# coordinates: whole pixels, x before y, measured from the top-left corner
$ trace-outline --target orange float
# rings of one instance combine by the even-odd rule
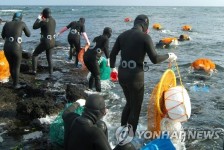
[[[87,43],[82,49],[81,47],[79,54],[78,55],[78,59],[79,61],[82,65],[82,69],[86,69],[86,67],[83,59],[85,51],[87,51],[89,47],[89,46]]]
[[[195,70],[203,70],[208,73],[210,73],[214,71],[215,71],[216,66],[214,62],[212,60],[205,58],[200,58],[196,60],[191,64],[191,68],[193,68]]]
[[[193,28],[189,25],[184,25],[183,27],[182,25],[182,30],[187,31],[189,31]]]
[[[10,76],[10,74],[9,65],[7,60],[4,54],[4,51],[2,50],[0,50],[0,82],[3,82],[1,83],[7,82]]]
[[[169,38],[163,38],[161,41],[165,44],[169,44],[174,41],[177,41],[177,38],[167,37]]]
[[[159,23],[155,23],[154,25],[153,23],[153,29],[157,30],[161,30],[162,28],[162,27]]]
[[[133,20],[129,17],[128,17],[124,19],[124,22],[129,22]]]

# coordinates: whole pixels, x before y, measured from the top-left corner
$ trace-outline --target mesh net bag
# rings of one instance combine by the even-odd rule
[[[107,59],[103,57],[101,57],[100,60],[100,79],[103,80],[109,80],[110,79],[110,75],[111,71],[110,67],[107,66]]]
[[[7,60],[4,54],[4,51],[0,50],[0,82],[7,82],[10,76],[10,74],[9,65]]]
[[[158,133],[159,136],[160,129],[160,125],[161,121],[165,116],[167,114],[165,106],[164,92],[170,88],[176,86],[176,78],[174,73],[171,69],[167,69],[162,76],[159,83],[155,86],[153,90],[149,101],[148,108],[148,130],[152,132],[153,133]]]
[[[64,123],[62,117],[62,115],[65,109],[69,107],[69,106],[73,104],[71,103],[67,104],[67,105],[64,110],[61,111],[56,118],[52,123],[50,126],[50,137],[51,141],[60,145],[63,145],[64,143]],[[80,115],[82,114],[84,107],[81,107],[81,106],[77,108],[74,112]]]

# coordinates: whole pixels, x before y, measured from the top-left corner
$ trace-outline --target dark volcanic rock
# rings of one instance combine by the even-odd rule
[[[42,65],[38,64],[37,76],[32,75],[27,73],[31,68],[32,63],[31,62],[30,54],[25,54],[21,67],[20,79],[19,80],[21,84],[26,85],[26,87],[21,89],[14,90],[12,87],[12,81],[10,77],[10,83],[0,84],[0,123],[6,123],[5,127],[0,132],[7,130],[7,134],[1,135],[4,139],[4,142],[11,142],[11,138],[20,144],[22,149],[51,149],[55,150],[60,148],[49,140],[49,125],[42,124],[35,118],[45,117],[48,115],[55,115],[63,109],[65,104],[67,100],[74,101],[81,98],[85,98],[86,99],[88,95],[83,91],[87,89],[88,82],[86,78],[88,71],[74,68],[74,64],[65,64],[64,61],[58,60],[54,61],[55,66],[53,75],[54,75],[55,80],[48,79],[40,80],[38,77],[38,75],[43,76],[48,73],[48,68],[46,61],[46,57],[41,60],[41,56],[38,62],[44,62],[40,64],[45,64],[47,65]],[[36,130],[40,130],[43,132],[43,136],[41,138],[34,140],[30,140],[26,142],[22,141],[22,139],[18,138],[27,133],[27,128],[30,132]],[[0,150],[2,148],[0,143]],[[65,96],[65,90],[66,92],[66,99]],[[61,50],[60,48],[57,50]],[[17,149],[19,148],[17,145]]]
[[[58,112],[61,108],[62,110],[63,106],[58,104],[55,104],[55,101],[50,97],[40,98],[42,97],[35,97],[37,98],[32,98],[32,101],[31,99],[27,99],[23,101],[18,102],[17,105],[16,109],[17,113],[17,118],[21,120],[32,120],[36,118],[44,117],[47,115],[49,115]]]
[[[70,101],[72,102],[77,100],[80,99],[86,99],[88,96],[89,95],[84,92],[87,88],[85,85],[81,84],[77,84],[71,85],[73,84],[69,84],[67,85],[66,94],[66,98]]]
[[[27,62],[22,62],[20,68],[20,72],[28,72],[30,69],[31,71],[31,69]]]

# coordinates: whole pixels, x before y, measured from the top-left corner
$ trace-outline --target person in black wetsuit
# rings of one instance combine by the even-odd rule
[[[110,38],[112,33],[112,29],[108,27],[105,27],[103,31],[103,35],[98,36],[94,38],[93,43],[95,43],[95,46],[86,51],[84,55],[84,62],[86,66],[91,73],[91,75],[89,81],[89,88],[92,89],[93,87],[94,79],[95,81],[95,83],[96,91],[101,92],[100,74],[100,70],[98,62],[102,54],[103,51],[108,61],[108,65],[109,63],[109,38]]]
[[[65,133],[64,144],[65,150],[75,150],[73,149],[80,150],[111,150],[110,146],[108,142],[107,128],[106,124],[102,121],[100,120],[106,113],[106,109],[104,100],[102,96],[95,94],[89,96],[84,105],[82,101],[78,101],[71,106],[73,107],[71,107],[63,113],[62,117],[64,121],[65,129]],[[79,115],[74,113],[74,109],[78,109],[77,108],[81,103],[81,106],[85,105],[84,111],[80,117]]]
[[[33,29],[41,29],[41,36],[39,45],[37,46],[32,55],[32,64],[33,74],[36,74],[37,68],[38,55],[45,51],[46,51],[46,55],[48,63],[49,71],[50,76],[51,76],[53,72],[52,55],[53,49],[55,45],[55,32],[56,24],[55,20],[51,15],[51,11],[49,8],[45,8],[44,10],[43,8],[42,14],[38,16],[38,18],[35,22],[33,26]]]
[[[7,22],[4,26],[1,34],[3,39],[5,39],[4,50],[5,55],[7,60],[9,64],[11,76],[13,81],[13,87],[16,89],[20,88],[23,86],[18,83],[19,81],[20,66],[22,58],[22,38],[21,38],[23,30],[27,37],[30,37],[30,32],[28,28],[24,22],[20,20],[22,20],[22,13],[18,12],[14,14],[13,17],[12,21]]]
[[[81,150],[111,150],[111,148],[108,141],[108,132],[107,127],[104,121],[100,120],[105,114],[106,112],[105,107],[105,103],[103,97],[99,95],[93,94],[88,97],[87,101],[83,100],[78,100],[75,102],[63,112],[62,116],[64,123],[64,149],[67,150],[74,150],[72,149]],[[112,150],[135,150],[135,146],[130,143],[128,143],[122,146],[118,145]],[[80,106],[85,106],[84,111],[82,115],[77,114],[73,112]]]
[[[156,48],[169,48],[170,46],[170,44],[168,44],[164,43],[161,39],[159,42],[159,43],[156,44]]]
[[[154,47],[150,36],[146,33],[148,29],[149,21],[148,17],[145,15],[138,15],[135,20],[133,28],[124,32],[117,38],[112,50],[110,54],[110,66],[114,72],[116,71],[115,67],[115,63],[117,54],[121,51],[121,59],[119,68],[118,73],[119,84],[120,84],[123,90],[124,94],[126,98],[126,104],[123,110],[121,118],[121,126],[127,125],[127,123],[132,125],[134,133],[136,131],[142,104],[144,93],[144,77],[143,64],[146,53],[147,53],[150,59],[154,64],[159,63],[168,59],[170,61],[176,60],[177,56],[173,53],[169,53],[165,55],[158,55]]]
[[[190,37],[188,35],[184,34],[183,34],[179,36],[178,41],[185,41],[190,40]]]
[[[70,31],[68,35],[68,41],[70,45],[69,58],[67,59],[72,60],[72,57],[74,52],[74,48],[75,48],[76,54],[75,66],[78,67],[78,54],[80,50],[81,46],[80,39],[80,34],[82,34],[86,41],[89,46],[90,44],[90,43],[87,35],[85,29],[85,18],[80,18],[79,21],[74,21],[70,23],[70,24],[63,28],[61,30],[58,34],[58,35],[62,34],[62,33],[70,28]]]

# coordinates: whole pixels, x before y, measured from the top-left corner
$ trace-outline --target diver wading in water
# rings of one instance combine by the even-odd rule
[[[117,55],[121,50],[121,59],[118,71],[118,75],[119,83],[123,90],[126,100],[126,104],[123,110],[121,118],[121,125],[124,126],[128,124],[132,124],[134,134],[137,128],[138,122],[144,95],[144,75],[143,64],[145,57],[146,53],[147,53],[152,63],[155,64],[162,62],[168,59],[168,61],[172,61],[176,60],[177,56],[173,53],[169,53],[164,55],[158,55],[153,44],[151,37],[147,34],[149,23],[149,18],[145,15],[138,15],[135,20],[133,28],[124,32],[118,36],[112,50],[110,54],[110,66],[113,72],[116,72],[115,65]]]
[[[33,72],[31,73],[36,74],[37,72],[37,67],[38,55],[45,51],[46,51],[46,56],[48,63],[48,67],[50,76],[51,76],[53,72],[52,55],[53,49],[55,45],[55,32],[56,24],[55,19],[51,16],[51,12],[50,8],[44,8],[42,12],[38,17],[33,26],[33,29],[41,29],[41,36],[39,45],[37,46],[32,55],[32,66]]]
[[[108,63],[109,65],[109,38],[110,38],[112,33],[112,29],[108,27],[105,27],[103,31],[103,35],[98,36],[94,38],[93,43],[95,46],[92,47],[87,50],[84,55],[84,62],[86,66],[91,73],[91,75],[89,81],[89,89],[92,89],[93,87],[94,82],[95,80],[95,85],[96,91],[101,92],[100,74],[100,69],[98,61],[102,55],[103,51],[108,61],[107,65]]]
[[[24,86],[19,84],[19,79],[20,67],[22,59],[22,32],[24,32],[27,37],[30,37],[30,32],[28,28],[24,22],[22,20],[22,13],[18,12],[14,14],[13,17],[12,21],[7,22],[4,26],[1,34],[3,39],[5,40],[4,48],[4,52],[7,60],[9,64],[10,69],[10,73],[13,81],[13,86],[16,90]]]

